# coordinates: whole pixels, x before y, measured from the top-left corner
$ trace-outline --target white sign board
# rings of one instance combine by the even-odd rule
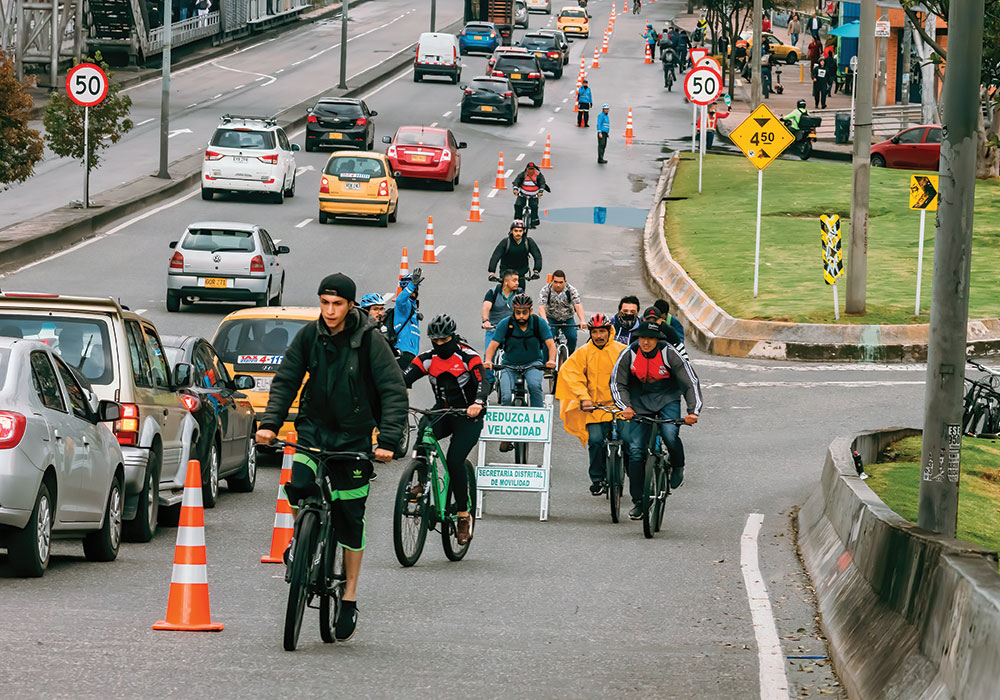
[[[480,439],[519,442],[534,442],[543,443],[551,441],[552,419],[552,409],[505,406],[489,406],[486,411]]]
[[[71,100],[80,106],[92,107],[101,103],[107,95],[109,86],[108,78],[104,71],[97,65],[88,63],[81,63],[74,67],[68,72],[66,80],[66,90]]]
[[[889,20],[877,20],[875,23],[875,31],[874,36],[877,38],[889,38],[891,31],[891,26]]]
[[[543,491],[547,489],[548,481],[548,470],[529,465],[505,464],[495,464],[488,466],[476,468],[476,481],[477,488],[486,490],[495,489],[529,491]]]
[[[720,74],[710,68],[703,67],[693,69],[686,74],[684,82],[684,89],[687,97],[690,102],[697,105],[706,105],[715,101],[721,93],[722,87],[722,79]]]
[[[722,73],[722,69],[720,63],[714,58],[710,56],[706,56],[698,60],[694,65],[695,68],[707,67],[712,69],[721,75]]]

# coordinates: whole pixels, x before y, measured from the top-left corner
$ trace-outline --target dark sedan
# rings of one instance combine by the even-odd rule
[[[468,85],[459,86],[464,90],[461,106],[461,114],[460,118],[462,122],[469,122],[472,117],[479,117],[505,120],[510,125],[514,124],[518,117],[518,101],[512,84],[508,79],[483,76],[474,78]]]
[[[377,115],[377,111],[370,110],[365,102],[360,99],[324,97],[319,100],[314,107],[308,110],[305,145],[306,151],[312,151],[321,146],[332,146],[339,150],[345,148],[354,147],[364,150],[373,150],[375,141],[375,126],[373,120]]]
[[[564,56],[557,38],[549,34],[537,33],[526,33],[518,43],[534,55],[543,70],[553,74],[554,78],[561,78],[563,74]]]
[[[535,107],[542,106],[544,99],[545,76],[537,59],[533,54],[509,53],[504,53],[499,55],[492,70],[492,77],[511,80],[516,97],[527,97],[531,98]]]
[[[197,458],[201,463],[203,491],[203,503],[206,508],[214,508],[219,492],[219,480],[225,478],[230,491],[249,492],[254,488],[256,476],[256,452],[254,440],[256,429],[255,413],[247,396],[240,391],[254,388],[254,379],[248,375],[231,376],[209,341],[200,337],[163,335],[161,339],[170,365],[176,368],[178,383],[184,383],[181,375],[192,372],[192,385],[178,391],[181,401],[197,423],[197,437],[192,440],[193,450],[192,458]]]

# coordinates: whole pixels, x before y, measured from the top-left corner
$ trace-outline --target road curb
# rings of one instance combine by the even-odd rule
[[[712,354],[736,357],[788,360],[887,362],[913,362],[926,360],[930,324],[888,325],[791,323],[742,319],[731,316],[715,303],[692,279],[671,255],[665,239],[665,212],[676,171],[681,160],[680,152],[675,152],[663,164],[643,236],[643,276],[654,293],[670,301],[687,328],[689,337],[697,347]],[[970,356],[1000,354],[1000,318],[969,320],[967,327],[967,351]]]
[[[0,230],[0,272],[8,272],[42,256],[70,246],[92,237],[111,222],[179,194],[200,182],[202,154],[200,150],[172,162],[169,167],[174,177],[167,182],[151,175],[142,177],[106,191],[94,199],[95,206],[86,210],[64,206]],[[281,110],[277,114],[279,123],[287,130],[297,129],[306,123],[306,110],[321,96],[353,96],[362,93],[406,67],[411,62],[416,46],[414,42],[377,65],[353,77],[346,91],[333,88],[319,92],[311,98]],[[459,19],[438,31],[452,33],[461,28],[463,22]]]
[[[997,554],[985,548],[922,530],[888,508],[857,474],[851,451],[856,449],[864,463],[872,463],[889,443],[921,432],[912,428],[892,428],[835,439],[828,449],[820,484],[798,514],[798,547],[814,587],[834,666],[849,698],[951,698],[962,700],[996,697],[996,670],[1000,663],[1000,578],[997,573]]]

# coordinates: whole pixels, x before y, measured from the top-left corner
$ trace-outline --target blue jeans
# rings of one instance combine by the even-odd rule
[[[641,502],[645,475],[646,446],[650,436],[651,423],[628,422],[625,439],[628,444],[628,469],[630,493],[633,503],[638,506]],[[683,467],[685,462],[683,446],[679,437],[679,426],[671,424],[659,424],[662,439],[667,447],[672,467]],[[679,419],[681,415],[681,403],[679,399],[665,405],[656,416],[662,419]]]
[[[485,330],[485,336],[482,356],[485,357],[487,349],[495,334],[495,329]],[[490,383],[491,387],[496,382],[495,374],[492,369],[487,369],[485,372],[485,377]]]
[[[575,319],[571,319],[563,321],[549,321],[554,338],[561,329],[567,340],[567,347],[569,354],[573,354],[576,349],[578,341],[578,329],[575,323]],[[570,324],[565,326],[561,324]]]
[[[607,453],[604,442],[612,433],[613,422],[592,423],[587,425],[588,435],[588,449],[590,461],[589,472],[590,479],[594,483],[599,483],[607,480]],[[625,422],[618,420],[618,436],[624,439]]]
[[[530,399],[529,406],[539,408],[543,406],[543,390],[542,385],[544,374],[542,368],[533,368],[526,371],[525,378]],[[501,397],[502,405],[512,405],[512,397],[515,381],[515,374],[509,370],[501,370],[499,374]]]

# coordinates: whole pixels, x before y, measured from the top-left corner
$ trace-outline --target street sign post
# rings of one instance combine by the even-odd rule
[[[699,194],[702,190],[702,173],[705,148],[707,114],[706,106],[717,99],[722,89],[722,80],[721,73],[709,67],[695,67],[685,75],[684,86],[685,94],[690,102],[701,107],[700,151],[699,156]]]
[[[702,47],[688,48],[688,55],[692,66],[696,66],[701,59],[708,55],[708,49]]]
[[[719,62],[711,56],[705,56],[693,63],[693,67],[696,68],[706,67],[714,69],[717,73],[722,74],[722,68]]]
[[[820,215],[824,281],[833,287],[833,293],[835,316],[835,320],[839,320],[839,302],[837,286],[837,280],[843,273],[843,261],[840,219],[839,215]]]
[[[762,191],[762,171],[772,162],[794,141],[794,137],[781,121],[765,104],[762,103],[730,133],[730,138],[758,170],[758,188],[753,296],[756,298],[758,294]]]
[[[920,210],[920,216],[916,290],[915,317],[920,315],[920,301],[922,274],[922,266],[925,235],[926,211],[937,211],[940,198],[939,179],[938,175],[911,175],[909,206],[910,210]]]
[[[888,38],[891,34],[891,24],[889,20],[876,20],[874,36],[877,38]]]
[[[98,105],[106,98],[109,87],[108,77],[99,66],[89,63],[81,63],[69,70],[66,79],[66,88],[69,98],[78,105],[84,107],[84,177],[83,208],[89,208],[89,172],[90,168],[89,159],[89,108]]]

